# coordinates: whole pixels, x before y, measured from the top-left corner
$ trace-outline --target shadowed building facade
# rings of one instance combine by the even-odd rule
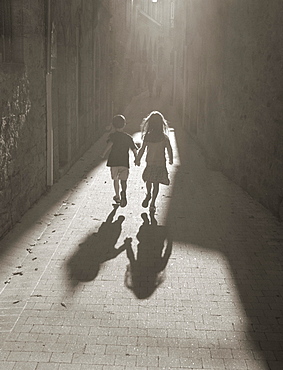
[[[1,100],[0,105],[1,120],[0,135],[0,236],[6,233],[52,184],[60,178],[101,135],[111,119],[112,111],[112,77],[111,68],[112,52],[110,18],[112,1],[87,2],[79,0],[35,2],[28,0],[15,1],[5,0],[0,3],[1,22],[0,61]]]
[[[6,233],[49,187],[61,177],[102,134],[110,122],[112,115],[123,112],[128,102],[137,94],[149,91],[149,97],[160,97],[160,91],[165,91],[169,97],[164,114],[176,106],[183,126],[203,148],[210,166],[219,169],[277,216],[283,217],[283,173],[282,50],[281,16],[283,8],[282,2],[277,0],[267,3],[248,1],[229,2],[222,0],[207,2],[195,0],[181,1],[174,0],[150,1],[137,0],[113,1],[109,0],[88,2],[83,0],[34,2],[30,0],[2,0],[1,7],[0,77],[1,81],[0,176],[0,235]]]
[[[221,0],[210,2],[190,0],[182,2],[175,1],[175,11],[174,44],[176,71],[175,88],[176,92],[174,102],[178,107],[183,126],[202,147],[206,154],[209,165],[221,171],[277,216],[283,219],[283,137],[282,62],[283,56],[282,52],[283,38],[281,30],[281,21],[283,6],[281,1],[266,2],[242,1],[229,2]]]

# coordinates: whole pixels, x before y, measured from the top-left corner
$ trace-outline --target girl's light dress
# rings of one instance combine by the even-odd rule
[[[165,150],[167,143],[169,140],[166,135],[163,140],[158,142],[146,142],[147,148],[146,162],[147,164],[142,176],[143,181],[147,182],[156,183],[160,183],[165,185],[169,185],[170,183],[168,176],[168,172],[166,167],[166,163]]]

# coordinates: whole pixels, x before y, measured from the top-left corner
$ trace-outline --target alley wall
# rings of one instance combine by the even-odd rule
[[[91,1],[77,0],[53,0],[43,1],[23,0],[17,1],[5,0],[0,3],[0,14],[5,14],[0,20],[0,110],[1,117],[0,134],[0,238],[6,234],[21,218],[25,212],[63,176],[70,168],[104,133],[112,118],[112,82],[111,65],[113,58],[111,53],[113,48],[110,23],[112,15],[112,0]]]
[[[13,31],[14,39],[1,48],[0,89],[1,102],[0,109],[1,118],[0,133],[0,236],[6,232],[40,196],[46,190],[46,123],[45,88],[45,53],[44,2],[23,1],[23,6],[17,1],[12,9],[11,17],[17,21]],[[9,36],[9,23],[6,27]]]
[[[183,125],[198,141],[206,152],[209,163],[215,168],[221,170],[277,216],[283,216],[282,204],[283,194],[283,51],[282,15],[283,5],[281,1],[275,0],[271,2],[246,0],[229,1],[219,0],[208,2],[189,0],[186,4],[186,10],[178,15],[183,18],[184,31],[186,35],[183,51],[179,42],[179,61],[181,68],[185,57],[185,69],[180,68],[180,91],[179,102],[183,117]]]

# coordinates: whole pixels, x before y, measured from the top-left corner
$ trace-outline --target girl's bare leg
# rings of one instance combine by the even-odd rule
[[[146,186],[147,192],[146,196],[142,203],[142,205],[145,209],[147,207],[149,202],[151,198],[151,193],[152,183],[148,182],[146,182]]]
[[[153,187],[152,198],[151,202],[150,207],[155,207],[155,203],[157,196],[159,192],[159,183],[153,183]]]
[[[151,195],[151,193],[152,183],[148,182],[146,182],[147,195]]]

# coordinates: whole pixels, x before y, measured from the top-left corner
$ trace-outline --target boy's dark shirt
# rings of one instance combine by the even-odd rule
[[[131,150],[137,149],[132,137],[128,134],[123,132],[119,132],[117,131],[109,135],[109,139],[107,139],[113,143],[108,159],[107,164],[108,167],[113,167],[122,166],[130,168],[129,167],[129,149],[133,149]]]

